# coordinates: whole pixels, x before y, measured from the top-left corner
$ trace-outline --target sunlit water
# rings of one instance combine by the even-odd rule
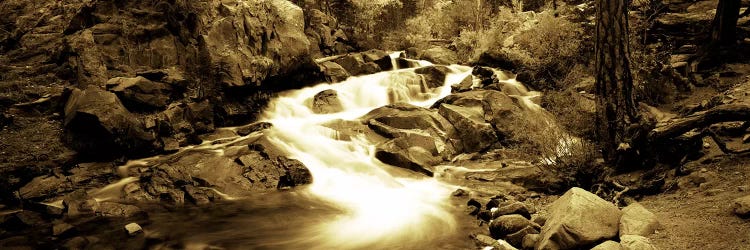
[[[375,146],[362,135],[340,140],[339,132],[322,125],[337,120],[355,120],[374,109],[396,102],[407,102],[414,105],[427,107],[451,93],[451,85],[459,83],[471,73],[471,67],[453,65],[443,87],[428,89],[412,69],[400,69],[347,79],[340,83],[320,85],[282,93],[272,101],[262,115],[262,120],[272,123],[273,127],[264,132],[274,144],[286,152],[289,157],[303,162],[313,175],[313,183],[290,191],[259,194],[251,197],[229,197],[216,190],[226,201],[204,207],[149,209],[150,225],[145,227],[148,234],[166,241],[163,245],[176,244],[179,248],[200,249],[209,246],[237,249],[441,249],[466,248],[467,233],[461,231],[468,223],[456,221],[457,214],[462,214],[450,199],[450,193],[459,188],[433,178],[396,168],[383,163],[374,157]],[[504,84],[503,91],[517,99],[523,108],[538,110],[542,109],[531,100],[539,94],[530,91],[503,72],[496,72]],[[310,107],[310,101],[316,93],[329,89],[336,90],[344,110],[334,114],[315,114]],[[245,138],[232,136],[221,143],[213,141],[183,148],[180,152],[198,150],[222,153],[223,148]],[[130,177],[94,192],[99,201],[116,198],[123,185],[137,180]],[[119,169],[121,176],[127,177],[128,168],[148,166],[159,160],[159,156],[130,162]],[[438,172],[451,168],[458,172],[461,167],[439,166]],[[423,66],[431,64],[424,61],[416,61]]]

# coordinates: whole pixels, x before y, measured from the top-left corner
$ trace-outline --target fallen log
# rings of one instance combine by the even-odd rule
[[[705,128],[713,124],[725,122],[738,121],[750,121],[750,105],[746,104],[728,104],[717,106],[706,111],[699,112],[683,117],[673,119],[657,124],[655,128],[649,133],[648,138],[650,142],[658,141],[679,136],[694,129]]]

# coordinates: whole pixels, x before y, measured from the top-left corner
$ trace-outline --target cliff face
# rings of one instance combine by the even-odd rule
[[[0,113],[28,113],[30,107],[36,112],[63,115],[64,138],[67,144],[80,153],[94,155],[109,151],[108,156],[152,154],[191,143],[197,134],[212,131],[215,126],[235,124],[250,121],[268,95],[265,91],[295,87],[305,84],[294,79],[317,79],[318,70],[310,56],[311,48],[317,48],[317,43],[311,44],[305,33],[305,19],[302,9],[285,0],[225,0],[221,1],[153,0],[122,1],[108,0],[71,0],[57,1],[11,0],[0,3],[0,67],[4,73],[1,78]],[[91,99],[107,95],[107,102]],[[47,104],[45,108],[39,109],[40,99]],[[119,119],[108,119],[115,114]]]

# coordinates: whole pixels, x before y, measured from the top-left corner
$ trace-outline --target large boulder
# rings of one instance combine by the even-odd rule
[[[445,83],[447,74],[452,73],[451,69],[445,66],[438,65],[436,66],[427,66],[415,69],[415,73],[419,74],[424,76],[425,85],[429,88],[435,88],[442,87]]]
[[[487,149],[497,141],[497,136],[492,126],[484,120],[483,113],[481,109],[463,107],[447,104],[441,104],[438,113],[447,119],[455,127],[458,134],[461,139],[463,152],[479,152]]]
[[[628,235],[634,235],[647,236],[655,232],[659,226],[659,222],[654,214],[638,203],[633,203],[622,209],[622,217],[620,218],[619,231],[619,236]]]
[[[81,154],[95,156],[131,155],[143,153],[153,150],[155,137],[144,130],[144,125],[125,108],[115,94],[106,91],[95,85],[90,85],[84,90],[74,90],[65,106],[65,119],[64,124],[66,135],[66,141]]]
[[[503,239],[510,235],[525,229],[527,228],[531,228],[538,231],[539,226],[520,215],[513,214],[511,215],[504,215],[497,218],[492,221],[489,226],[489,229],[492,237],[496,239]],[[520,237],[521,241],[524,237]]]
[[[446,65],[456,64],[458,62],[458,58],[457,53],[449,49],[441,47],[434,47],[429,49],[422,51],[420,59],[429,61],[435,63],[435,64]]]
[[[518,101],[510,97],[502,91],[477,89],[475,90],[451,94],[442,99],[435,104],[432,108],[439,108],[440,105],[447,104],[473,109],[481,112],[485,121],[492,125],[498,138],[502,140],[513,137],[517,130],[517,126],[526,122],[528,118],[535,116],[519,106]]]
[[[595,243],[616,237],[618,232],[618,226],[622,213],[614,204],[610,203],[591,193],[579,188],[572,188],[549,206],[549,216],[545,224],[542,229],[540,239],[536,246],[536,249],[572,249],[586,247],[592,247],[591,245]]]
[[[622,248],[620,244],[620,243],[610,240],[608,240],[598,245],[591,249],[592,250],[621,250]]]

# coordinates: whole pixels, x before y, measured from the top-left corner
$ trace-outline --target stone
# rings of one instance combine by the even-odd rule
[[[457,53],[449,49],[441,47],[434,47],[426,50],[422,51],[421,55],[419,59],[428,61],[432,62],[436,64],[447,65],[455,64],[458,62],[458,58]]]
[[[480,234],[474,236],[473,237],[478,244],[479,245],[483,248],[488,246],[495,250],[514,250],[517,248],[515,248],[505,241],[500,239],[500,240],[493,239],[492,237],[486,235]]]
[[[156,82],[149,80],[141,76],[133,78],[121,77],[113,78],[107,81],[106,85],[109,90],[117,94],[120,99],[123,100],[123,104],[131,110],[152,110],[156,109],[163,110],[167,105],[169,103],[172,90],[172,87],[164,83]]]
[[[533,227],[534,226],[528,226],[514,233],[507,235],[505,238],[506,241],[513,246],[518,248],[522,248],[523,246],[523,241],[526,236],[531,234],[532,235],[538,235],[539,233],[538,229]]]
[[[748,196],[741,197],[734,200],[733,201],[733,212],[737,215],[744,218],[746,217],[750,217],[750,195],[746,195]]]
[[[30,200],[35,200],[47,198],[53,196],[57,194],[61,191],[67,190],[70,186],[66,180],[62,178],[55,176],[38,176],[33,179],[28,183],[19,189],[20,198]]]
[[[55,236],[61,236],[67,233],[73,232],[75,228],[72,225],[62,222],[58,223],[53,224],[52,229],[52,235]]]
[[[117,202],[101,202],[96,213],[101,216],[108,217],[114,217],[127,218],[145,214],[139,207],[132,205],[116,203]]]
[[[610,203],[591,193],[579,188],[574,187],[569,190],[563,195],[550,205],[548,218],[541,232],[540,240],[535,249],[570,249],[590,245],[594,243],[616,237],[618,232],[618,226],[622,213],[614,204]]]
[[[89,246],[89,241],[86,237],[78,236],[77,236],[66,241],[63,245],[64,249],[85,249],[88,244]]]
[[[335,113],[343,111],[343,107],[341,101],[339,100],[337,91],[332,89],[328,89],[320,92],[315,95],[312,100],[311,109],[314,113],[321,114],[326,114]]]
[[[621,250],[622,248],[620,244],[620,243],[610,240],[609,240],[597,245],[593,248],[590,250]]]
[[[441,104],[438,110],[439,114],[447,119],[453,126],[456,130],[462,143],[462,152],[480,152],[487,149],[497,141],[497,136],[491,124],[485,122],[482,111],[480,110],[447,104]]]
[[[135,223],[130,223],[124,226],[126,233],[131,236],[135,236],[135,235],[143,232],[143,230],[141,226],[139,224]]]
[[[455,92],[463,92],[471,90],[473,85],[473,76],[471,75],[466,76],[461,82],[452,86],[452,91]]]
[[[362,75],[363,71],[362,69],[366,62],[360,53],[356,53],[354,54],[350,54],[340,58],[333,61],[342,67],[352,76]]]
[[[619,224],[619,235],[634,235],[647,236],[653,233],[658,229],[659,225],[656,215],[649,211],[644,207],[638,203],[633,203],[622,209],[622,215]]]
[[[620,237],[620,244],[622,250],[656,250],[657,248],[653,245],[649,239],[643,236],[635,235],[624,235]]]
[[[425,83],[428,88],[436,88],[444,86],[445,84],[447,74],[451,73],[452,71],[451,69],[445,66],[438,65],[436,66],[428,66],[415,69],[414,72],[420,75],[423,75]]]
[[[490,231],[492,237],[496,239],[501,239],[505,238],[509,235],[517,232],[527,227],[539,228],[539,226],[520,215],[512,214],[514,215],[507,215],[501,216],[497,218],[491,222],[489,227]]]
[[[529,211],[529,209],[527,205],[521,202],[516,201],[506,205],[499,207],[498,208],[498,209],[493,212],[493,217],[498,217],[503,215],[516,214],[522,215],[524,217],[528,219],[531,219],[531,215]]]
[[[92,215],[96,212],[99,207],[99,203],[91,197],[90,198],[84,189],[78,189],[66,195],[63,199],[63,205],[68,216],[75,216]]]
[[[153,150],[154,146],[152,142],[156,139],[152,134],[145,132],[145,125],[139,122],[123,105],[115,94],[106,91],[94,85],[91,85],[84,90],[75,89],[68,100],[65,109],[65,116],[64,125],[66,134],[65,138],[69,145],[81,154],[93,156],[97,158],[105,158],[120,155],[137,155]]]
[[[332,61],[325,61],[327,62],[319,63],[319,67],[324,76],[326,81],[333,83],[340,82],[345,80],[350,76],[349,72],[340,65]]]
[[[253,123],[246,125],[238,127],[236,129],[237,134],[241,136],[246,136],[252,133],[264,130],[269,128],[273,126],[271,123],[267,122],[255,122],[257,123]]]

